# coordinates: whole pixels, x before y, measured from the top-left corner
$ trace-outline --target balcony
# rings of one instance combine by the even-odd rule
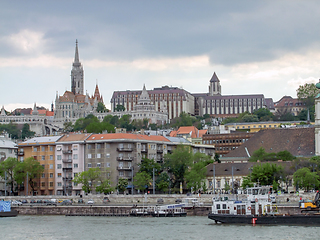
[[[132,152],[133,150],[133,148],[117,148],[117,151],[122,152]]]
[[[147,148],[143,148],[142,147],[141,152],[145,152],[146,153],[148,151]]]
[[[18,151],[18,156],[24,156],[24,151]]]
[[[120,161],[131,161],[135,158],[126,156],[124,157],[117,157],[117,160]]]
[[[122,170],[131,171],[132,169],[131,165],[130,167],[128,166],[125,166],[119,167],[118,165],[117,170]]]
[[[67,176],[69,177],[63,177],[63,180],[70,181],[73,179],[71,176]]]
[[[72,154],[72,150],[71,149],[69,150],[64,150],[62,151],[64,155],[65,154]]]
[[[62,162],[65,163],[72,163],[72,159],[63,159]]]
[[[72,171],[72,166],[64,166],[62,169],[66,171]]]
[[[63,189],[72,189],[72,185],[65,185],[64,184]]]
[[[157,153],[163,153],[163,149],[157,149]]]

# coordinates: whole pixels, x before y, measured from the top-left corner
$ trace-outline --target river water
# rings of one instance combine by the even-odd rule
[[[206,217],[192,216],[172,218],[161,218],[147,217],[143,218],[127,217],[76,217],[54,216],[24,216],[23,215],[13,218],[0,218],[0,239],[93,239],[163,239],[167,240],[172,239],[203,239],[207,240],[216,239],[244,239],[248,240],[253,239],[319,239],[320,235],[320,227],[296,226],[257,226],[245,225],[241,226],[235,225],[226,225],[214,224],[214,222]]]

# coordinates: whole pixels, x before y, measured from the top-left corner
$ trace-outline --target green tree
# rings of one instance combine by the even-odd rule
[[[113,110],[117,112],[118,111],[125,111],[125,107],[122,105],[117,105],[115,109]]]
[[[318,188],[320,184],[319,177],[316,172],[311,172],[309,168],[304,167],[304,168],[299,169],[295,172],[293,176],[294,184],[300,188],[304,189],[307,191],[308,191],[313,188]]]
[[[259,121],[269,121],[273,120],[274,115],[271,113],[269,109],[265,108],[261,108],[257,109],[252,113],[258,117]]]
[[[17,176],[22,177],[24,177],[24,179],[28,178],[28,183],[31,188],[33,196],[35,193],[36,183],[38,182],[40,177],[44,170],[43,166],[41,166],[39,162],[32,157],[29,157],[22,162],[22,164],[18,164],[18,165],[16,168],[16,172],[21,174]],[[21,178],[19,182],[18,178],[17,181],[18,183],[21,182]]]
[[[285,150],[283,151],[281,151],[277,153],[277,160],[290,161],[291,161],[295,158],[289,151]]]
[[[94,123],[100,123],[99,119],[95,116],[91,114],[90,114],[84,118],[80,118],[75,122],[74,126],[74,130],[77,131],[82,131],[86,129],[89,124]]]
[[[204,181],[206,177],[206,172],[207,170],[205,166],[208,165],[204,162],[201,161],[199,162],[194,163],[190,170],[186,172],[185,177],[188,190],[189,189],[196,192],[202,188]]]
[[[108,179],[103,179],[105,180],[100,180],[100,184],[97,185],[95,189],[97,193],[98,192],[101,193],[108,194],[114,191],[115,189],[115,188],[111,186],[111,181]]]
[[[7,185],[10,185],[12,195],[13,194],[15,193],[15,189],[14,187],[16,182],[15,177],[15,172],[16,170],[18,165],[22,163],[15,158],[9,157],[7,159],[0,163],[0,175],[4,180],[6,175],[7,179]]]
[[[139,172],[135,175],[133,183],[136,189],[143,191],[147,189],[151,184],[152,179],[151,178],[149,174],[145,172]]]
[[[221,163],[219,156],[216,152],[215,154],[214,159],[215,162]]]
[[[126,189],[128,186],[128,181],[127,179],[119,178],[117,186],[117,190],[121,193],[123,193]]]
[[[35,135],[35,132],[31,131],[30,132],[30,128],[29,124],[25,123],[23,126],[22,131],[22,135],[21,137],[22,139],[29,138]]]
[[[169,175],[165,172],[162,172],[159,176],[156,181],[156,185],[157,189],[164,192],[168,190],[170,186],[170,179]]]
[[[186,171],[192,162],[192,160],[193,156],[190,148],[180,145],[175,148],[171,154],[166,154],[164,157],[164,166],[168,169],[168,173],[172,174],[171,180],[173,185],[172,187],[176,187],[179,188],[180,184],[180,182],[184,183],[184,178]]]
[[[88,170],[77,174],[75,178],[72,180],[77,184],[82,184],[82,190],[86,193],[90,193],[95,186],[98,179],[100,179],[101,174],[101,170],[98,168],[90,168]]]
[[[153,173],[153,168],[157,176],[160,172],[161,170],[161,166],[158,162],[157,164],[154,159],[143,158],[140,164],[139,165],[139,172],[146,172],[152,179]]]
[[[243,179],[241,187],[244,189],[245,189],[249,187],[253,187],[254,185],[251,180],[250,176],[245,176]]]
[[[258,164],[253,167],[252,172],[250,175],[250,178],[252,182],[258,182],[262,185],[272,185],[274,181],[278,182],[280,179],[284,179],[284,171],[283,166],[275,164],[265,163],[263,164]]]
[[[305,83],[304,85],[300,85],[298,89],[297,90],[297,95],[298,99],[305,103],[305,104],[308,108],[314,105],[314,100],[316,96],[319,92],[319,91],[316,87],[314,83]]]
[[[109,110],[107,110],[104,104],[105,103],[99,102],[98,101],[98,105],[96,111],[99,112],[109,112]]]
[[[72,122],[70,122],[66,121],[66,123],[65,121],[63,125],[64,127],[63,132],[68,133],[68,132],[72,132],[73,130],[73,126]]]
[[[225,181],[224,191],[225,190],[227,192],[230,190],[230,186],[228,182],[229,181]]]

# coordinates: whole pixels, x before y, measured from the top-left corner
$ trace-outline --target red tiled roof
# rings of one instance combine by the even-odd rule
[[[171,141],[162,136],[148,135],[135,134],[123,133],[110,133],[108,134],[94,134],[90,136],[87,140],[87,141],[92,140],[100,140],[123,139],[142,140],[153,141],[162,141],[169,142]]]

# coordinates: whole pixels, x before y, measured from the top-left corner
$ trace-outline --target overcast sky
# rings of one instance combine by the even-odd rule
[[[85,89],[91,96],[97,82],[106,105],[110,108],[110,101],[113,91],[126,90],[140,90],[145,83],[148,90],[166,85],[181,87],[192,93],[207,93],[210,77],[215,71],[221,82],[223,95],[252,94],[261,94],[276,101],[286,94],[295,97],[298,86],[307,82],[318,82],[320,77],[320,0],[297,1],[293,0],[259,1],[230,0],[214,1],[161,0],[155,1],[122,0],[118,1],[42,1],[9,1],[0,0],[0,81],[1,85],[0,104],[7,110],[12,110],[17,107],[32,107],[35,102],[40,106],[48,107],[55,100],[56,92],[60,95],[71,88],[70,74],[74,55],[76,38],[78,39],[80,60],[84,68]]]

